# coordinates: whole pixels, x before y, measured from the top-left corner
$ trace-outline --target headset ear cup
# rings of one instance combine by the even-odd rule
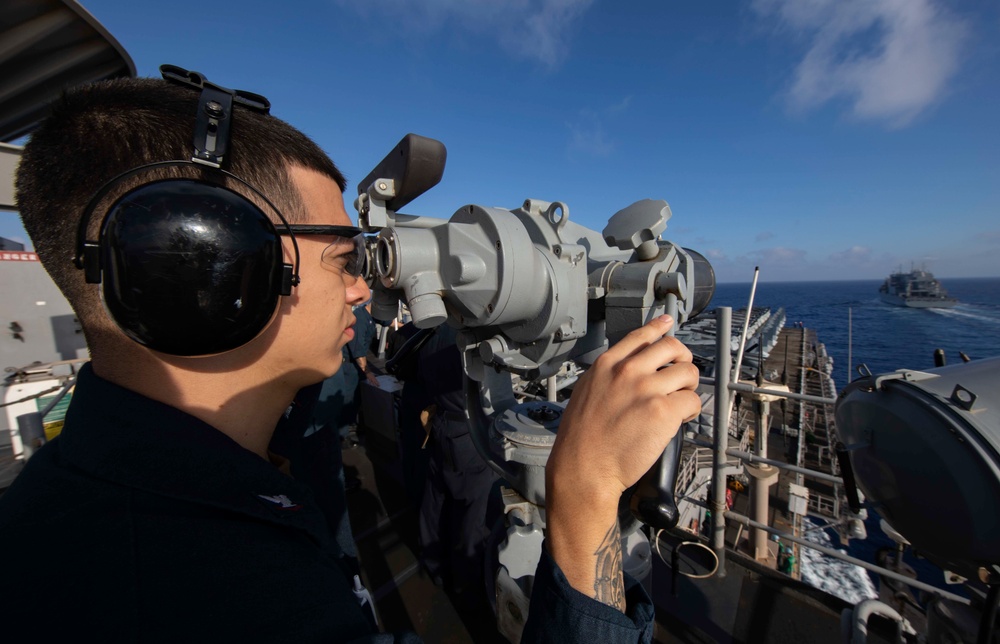
[[[254,203],[226,188],[196,180],[178,179],[145,184],[121,197],[112,207],[101,228],[104,304],[110,316],[130,338],[151,349],[173,355],[186,356],[209,355],[229,351],[250,342],[268,326],[277,311],[279,296],[286,293],[287,268],[283,260],[282,244],[271,221]]]

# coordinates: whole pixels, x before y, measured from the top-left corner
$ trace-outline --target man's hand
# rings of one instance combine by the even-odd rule
[[[627,335],[598,359],[576,385],[558,431],[557,438],[546,467],[547,543],[551,554],[576,590],[625,611],[621,564],[620,534],[617,522],[618,497],[652,467],[682,422],[695,418],[702,408],[696,390],[699,374],[689,350],[675,338],[665,335],[674,322],[664,315]]]
[[[367,357],[363,356],[357,358],[355,362],[360,372],[365,375],[367,381],[372,385],[376,387],[380,387],[377,378],[373,372],[367,369]]]

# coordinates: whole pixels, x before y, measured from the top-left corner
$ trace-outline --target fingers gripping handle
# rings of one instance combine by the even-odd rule
[[[679,431],[670,441],[657,462],[640,479],[630,500],[630,508],[633,515],[639,521],[656,529],[671,529],[678,523],[679,513],[675,500],[675,490],[683,441],[682,435]]]
[[[679,512],[675,499],[675,491],[683,443],[682,433],[678,431],[668,444],[653,467],[642,476],[630,500],[630,508],[633,515],[639,521],[656,529],[672,529],[678,522]],[[667,297],[666,311],[675,321],[677,318],[677,298],[672,294]],[[667,335],[674,335],[676,327],[672,327]]]

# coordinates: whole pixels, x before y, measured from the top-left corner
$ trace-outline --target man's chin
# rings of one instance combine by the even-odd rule
[[[323,367],[310,370],[310,378],[312,382],[308,384],[315,384],[333,376],[343,368],[345,362],[338,352],[338,356],[333,362]]]

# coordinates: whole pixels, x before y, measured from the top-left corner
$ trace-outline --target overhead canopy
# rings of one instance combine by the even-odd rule
[[[1,0],[0,5],[0,141],[10,142],[26,134],[46,115],[48,104],[60,94],[63,89],[88,82],[117,77],[136,75],[135,65],[118,41],[92,16],[74,0]]]

